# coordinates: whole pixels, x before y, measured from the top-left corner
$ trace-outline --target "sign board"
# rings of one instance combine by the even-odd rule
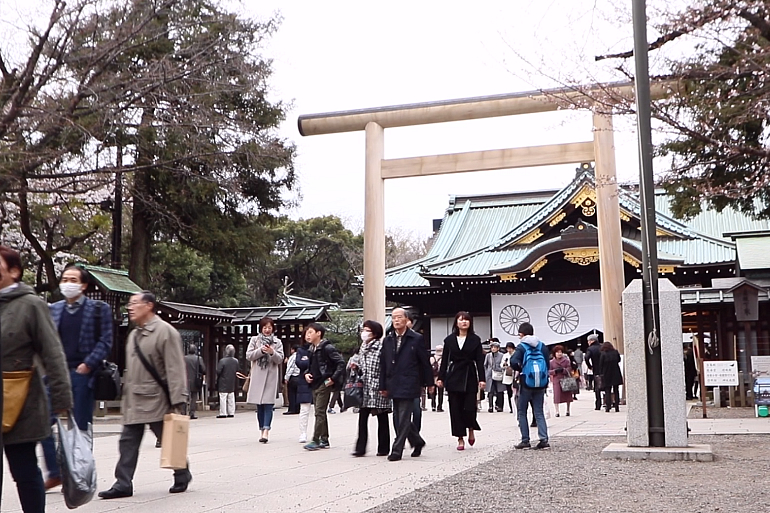
[[[751,356],[752,374],[753,378],[770,378],[770,356]]]
[[[739,382],[738,377],[738,368],[737,361],[703,361],[704,373],[704,386],[738,386]]]

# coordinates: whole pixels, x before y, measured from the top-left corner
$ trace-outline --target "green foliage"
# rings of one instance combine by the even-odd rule
[[[347,359],[356,352],[360,344],[359,329],[363,320],[361,313],[346,312],[339,310],[333,310],[328,312],[331,319],[326,325],[327,331],[326,338],[333,342],[335,346]]]
[[[257,298],[269,304],[277,299],[286,278],[291,282],[292,294],[330,302],[341,302],[345,296],[355,290],[352,285],[355,275],[359,273],[361,268],[360,256],[363,248],[363,237],[345,228],[338,217],[327,216],[295,221],[284,217],[278,220],[269,233],[274,249],[252,272],[250,279],[258,293]]]

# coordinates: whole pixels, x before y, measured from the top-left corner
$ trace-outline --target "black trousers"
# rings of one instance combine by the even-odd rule
[[[119,441],[119,458],[115,470],[116,483],[112,487],[118,490],[128,492],[133,492],[132,483],[138,461],[139,450],[145,429],[145,424],[132,424],[130,425],[124,425],[121,434]],[[180,483],[188,482],[192,479],[188,468],[187,469],[174,470],[174,483]],[[147,424],[158,440],[162,438],[163,425],[163,421],[158,421]]]
[[[456,437],[466,437],[468,429],[476,430],[480,430],[477,420],[477,407],[476,398],[477,396],[475,392],[453,392],[449,391],[449,408],[451,428],[452,435]]]
[[[432,408],[435,409],[443,410],[444,394],[444,387],[434,387],[434,392],[431,398]]]
[[[388,454],[390,447],[390,434],[388,413],[381,413],[376,415],[377,421],[377,433],[378,435],[377,454]],[[355,446],[355,452],[362,454],[366,452],[368,437],[368,421],[371,415],[371,408],[359,408],[358,435]]]
[[[36,454],[36,442],[26,442],[18,444],[5,445],[4,450],[8,463],[10,472],[16,484],[19,500],[24,513],[45,513],[45,489],[41,471],[38,465]]]
[[[598,387],[594,386],[595,400],[595,407],[596,409],[600,409],[602,405],[602,392],[603,390]]]
[[[297,397],[298,383],[299,376],[291,376],[289,379],[287,384],[288,398],[289,405],[288,406],[288,412],[293,414],[299,413],[299,405],[297,401]]]
[[[620,399],[619,398],[619,385],[612,386],[607,386],[605,389],[605,397],[604,395],[606,409],[609,410],[613,405],[616,409],[620,407],[619,406]]]
[[[412,421],[412,417],[415,402],[414,399],[393,399],[394,414],[398,419],[398,427],[395,440],[392,447],[391,454],[398,456],[402,455],[406,440],[409,440],[412,447],[422,447],[425,443]]]

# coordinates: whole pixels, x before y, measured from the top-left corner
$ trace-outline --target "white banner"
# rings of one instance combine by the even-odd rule
[[[547,345],[570,340],[586,334],[594,330],[603,331],[603,324],[600,292],[595,290],[575,292],[550,292],[527,294],[491,294],[492,312],[492,326],[493,336],[497,337],[503,345],[508,341],[513,341],[518,344],[518,328],[521,323],[528,322],[533,325],[536,336]]]

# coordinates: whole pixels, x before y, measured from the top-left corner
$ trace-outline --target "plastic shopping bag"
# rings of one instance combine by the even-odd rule
[[[73,420],[73,413],[69,412],[66,427],[61,419],[57,419],[59,445],[57,449],[57,459],[60,469],[62,484],[62,491],[66,506],[70,509],[74,509],[87,503],[93,498],[97,484],[97,478],[95,462],[92,452],[92,435],[90,423],[88,432],[81,432]]]

